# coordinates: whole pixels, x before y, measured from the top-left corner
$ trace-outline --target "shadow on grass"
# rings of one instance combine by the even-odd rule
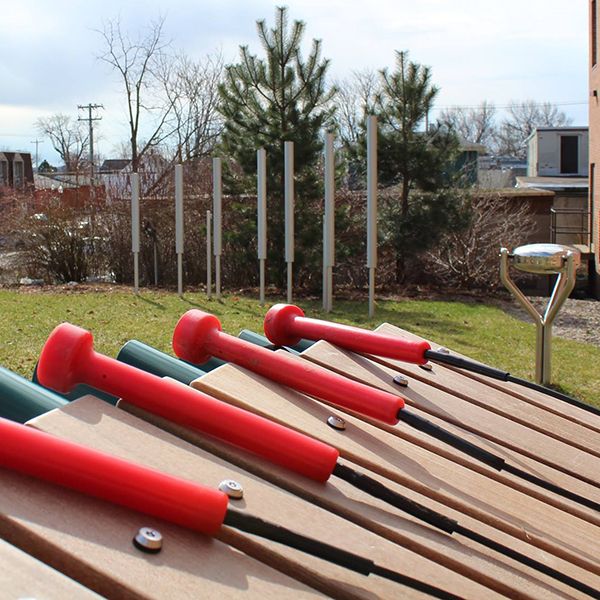
[[[138,295],[137,297],[138,299],[159,309],[164,311],[166,309],[164,305],[158,302],[145,297],[142,295]]]

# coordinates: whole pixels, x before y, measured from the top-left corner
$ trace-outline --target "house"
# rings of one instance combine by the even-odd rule
[[[23,189],[34,182],[31,154],[23,152],[12,152],[4,151],[0,153],[0,187],[6,186],[16,189]]]
[[[527,148],[527,177],[588,177],[588,127],[549,127],[547,128],[536,128],[526,140]]]
[[[596,298],[600,298],[600,196],[598,192],[597,177],[595,172],[596,164],[600,164],[600,103],[599,99],[600,89],[600,66],[598,66],[598,0],[589,0],[589,36],[590,40],[589,47],[589,165],[589,191],[588,202],[590,238],[590,248],[594,258],[590,263],[590,269],[593,275],[592,285]]]

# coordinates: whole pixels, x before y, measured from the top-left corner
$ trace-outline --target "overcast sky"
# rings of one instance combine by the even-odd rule
[[[349,77],[353,70],[393,67],[395,50],[409,50],[412,60],[431,66],[434,81],[441,89],[436,106],[475,105],[486,99],[501,107],[513,100],[552,101],[571,117],[574,125],[587,125],[588,70],[587,2],[558,0],[407,0],[298,0],[288,3],[290,18],[306,21],[305,45],[313,38],[322,39],[323,56],[330,59],[332,78]],[[236,60],[241,43],[260,54],[255,22],[263,18],[272,25],[275,6],[283,3],[264,0],[172,0],[168,3],[151,0],[30,0],[23,2],[0,1],[0,149],[36,152],[32,141],[40,137],[34,126],[36,119],[60,112],[78,117],[77,105],[91,102],[105,105],[99,129],[98,151],[105,157],[114,157],[118,144],[128,138],[118,77],[97,57],[102,51],[101,36],[96,32],[105,20],[120,17],[124,29],[133,33],[160,15],[166,16],[165,31],[175,47],[196,59],[220,49],[228,63]],[[47,138],[40,146],[40,158],[60,163]]]

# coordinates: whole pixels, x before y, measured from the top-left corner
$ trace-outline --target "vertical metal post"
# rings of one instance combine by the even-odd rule
[[[265,263],[267,256],[267,213],[266,190],[266,152],[264,148],[260,148],[257,152],[257,251],[259,262],[259,297],[260,305],[264,307],[265,299]]]
[[[323,309],[327,312],[332,311],[333,283],[333,267],[335,263],[335,164],[333,141],[334,143],[334,137],[332,133],[327,133],[325,137],[324,178],[324,209],[323,232]]]
[[[139,197],[139,177],[138,173],[132,173],[130,181],[131,183],[131,215],[132,237],[132,248],[134,263],[134,294],[139,294],[139,263],[140,241],[140,220]]]
[[[206,216],[206,234],[207,238],[206,247],[206,259],[207,281],[207,298],[211,300],[212,292],[212,242],[211,238],[212,222],[212,218],[211,211],[207,209]]]
[[[183,212],[183,168],[181,164],[175,166],[175,224],[177,265],[178,279],[178,296],[183,297],[183,269],[182,260],[184,248],[184,235]]]
[[[217,299],[221,299],[221,273],[222,235],[222,179],[221,158],[213,158],[213,225],[214,229],[213,236],[213,243],[215,262],[215,290]]]
[[[367,121],[367,266],[369,270],[369,317],[372,318],[375,312],[375,270],[377,266],[377,120],[376,116],[370,115]]]
[[[287,302],[292,304],[292,274],[294,258],[294,143],[290,141],[284,141],[284,178],[285,184],[284,189],[285,211],[285,259],[287,266]]]

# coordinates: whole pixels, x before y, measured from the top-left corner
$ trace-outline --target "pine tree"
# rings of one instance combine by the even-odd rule
[[[287,8],[277,7],[275,15],[275,26],[270,30],[263,19],[257,22],[258,35],[265,54],[264,59],[251,54],[247,46],[240,46],[240,63],[227,66],[225,81],[220,87],[221,105],[220,110],[224,118],[223,149],[224,155],[233,158],[243,171],[243,177],[230,178],[232,190],[251,193],[255,190],[256,150],[261,147],[266,148],[268,159],[267,180],[269,233],[269,263],[272,282],[281,286],[284,280],[283,247],[284,243],[283,216],[284,181],[283,177],[284,157],[283,150],[285,141],[294,141],[296,210],[296,260],[298,267],[310,260],[309,255],[318,256],[314,249],[320,238],[320,225],[309,205],[320,199],[320,185],[317,167],[322,149],[322,129],[328,125],[332,115],[331,98],[335,92],[334,88],[327,89],[326,77],[329,61],[321,59],[321,41],[313,40],[309,56],[304,61],[300,54],[300,45],[306,26],[302,21],[296,21],[288,28]]]
[[[381,71],[380,90],[376,98],[374,112],[378,118],[379,130],[378,134],[379,180],[382,185],[399,185],[399,200],[382,207],[384,227],[392,241],[396,252],[396,281],[401,282],[406,276],[406,259],[430,248],[446,228],[458,226],[464,222],[465,216],[459,212],[451,186],[454,182],[452,172],[459,146],[458,138],[450,129],[438,123],[432,125],[428,123],[428,117],[439,90],[432,82],[430,68],[408,60],[408,52],[396,52],[396,69],[391,73],[386,69]]]

